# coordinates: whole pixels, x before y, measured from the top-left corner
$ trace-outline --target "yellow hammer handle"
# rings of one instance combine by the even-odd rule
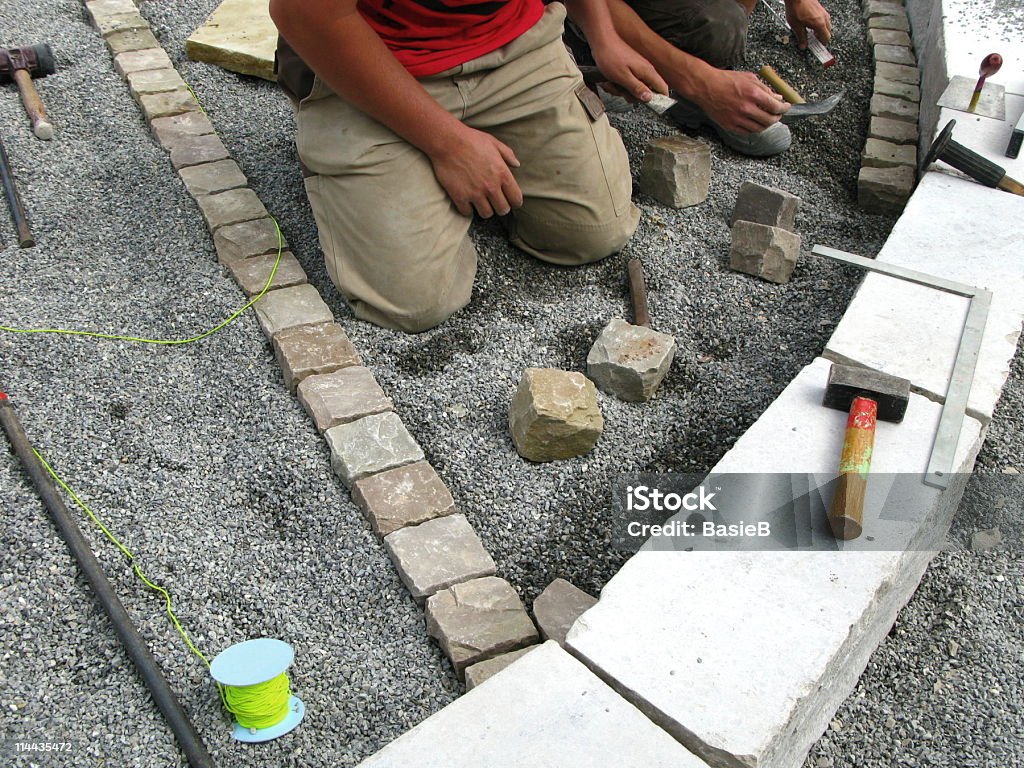
[[[791,86],[770,66],[764,64],[759,71],[760,77],[767,81],[789,104],[801,104],[806,103],[804,98]]]

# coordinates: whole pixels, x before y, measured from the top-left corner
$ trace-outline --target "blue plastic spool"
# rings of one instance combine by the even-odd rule
[[[246,641],[232,646],[219,653],[210,666],[211,675],[220,684],[235,687],[245,687],[269,681],[286,671],[294,662],[294,650],[288,643],[276,639],[263,638]],[[235,722],[232,735],[237,741],[256,743],[274,739],[290,732],[298,726],[305,714],[305,704],[298,697],[291,695],[289,701],[289,712],[282,721],[268,728],[258,729],[246,728]]]

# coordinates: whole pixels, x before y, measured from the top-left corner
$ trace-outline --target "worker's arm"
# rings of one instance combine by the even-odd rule
[[[831,38],[831,19],[829,13],[818,0],[785,0],[787,21],[795,36],[800,49],[805,49],[807,45],[807,30],[811,29],[822,43],[828,44]]]
[[[486,133],[469,128],[441,107],[400,63],[356,10],[356,0],[270,0],[270,14],[281,34],[308,65],[337,94],[393,131],[429,156],[436,177],[460,212],[470,216],[474,207],[482,217],[507,214],[511,208],[522,206],[522,194],[509,168],[520,165],[511,148]]]

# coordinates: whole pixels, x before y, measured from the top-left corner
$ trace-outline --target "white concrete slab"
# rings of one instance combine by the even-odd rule
[[[1009,369],[1024,318],[1024,231],[1018,224],[1024,215],[1024,198],[941,173],[930,173],[925,175],[877,259],[992,290],[994,295],[968,407],[969,413],[986,423],[991,417]],[[827,358],[863,365],[910,379],[915,389],[937,400],[945,397],[967,308],[967,300],[877,274],[866,277],[825,349]]]
[[[631,768],[706,768],[705,764],[677,743],[551,640],[537,648],[408,732],[359,765],[363,768],[475,768],[564,768],[568,766]]]
[[[736,768],[791,768],[800,764],[856,682],[869,657],[915,589],[933,552],[923,547],[913,551],[849,552],[716,552],[642,551],[607,584],[596,607],[584,614],[569,632],[567,646],[634,704],[712,766]],[[836,466],[845,428],[845,415],[819,405],[830,364],[821,358],[803,370],[712,472],[827,472]],[[879,423],[873,471],[924,473],[940,409],[939,405],[914,394],[903,425]],[[964,477],[945,493],[921,485],[920,492],[932,502],[917,524],[920,538],[941,541],[962,493]],[[969,470],[980,446],[981,425],[970,419],[964,427],[958,457],[959,470]]]
[[[1008,93],[1024,95],[1024,36],[1020,33],[1024,25],[1024,6],[1011,3],[998,3],[992,0],[942,0],[947,71],[949,76],[958,75],[977,77],[981,61],[987,54],[995,52],[1003,56],[1004,63],[999,73],[991,77],[992,82],[1003,84]]]

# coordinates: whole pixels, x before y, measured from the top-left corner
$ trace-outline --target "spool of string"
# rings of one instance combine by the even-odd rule
[[[238,724],[247,729],[263,729],[279,724],[288,714],[291,694],[289,677],[285,671],[281,674],[265,682],[247,686],[235,686],[218,684],[221,694],[222,701],[226,709],[233,714]]]

